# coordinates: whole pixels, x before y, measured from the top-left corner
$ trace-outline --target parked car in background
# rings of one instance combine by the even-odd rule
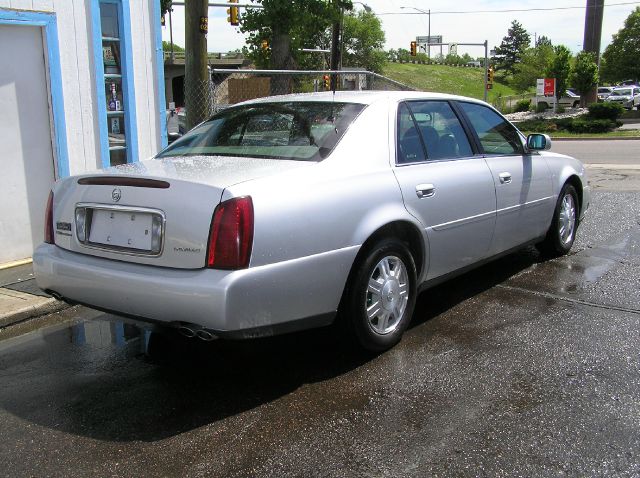
[[[567,108],[575,108],[579,107],[580,103],[580,96],[570,91],[567,91],[564,97],[560,98],[557,105]],[[536,96],[536,104],[543,108],[547,109],[553,107],[555,98],[551,97],[541,96]]]
[[[626,109],[638,108],[640,104],[640,87],[636,86],[626,86],[614,88],[609,97],[607,97],[605,101],[610,102],[614,102],[622,105]]]
[[[610,95],[614,88],[615,87],[611,87],[606,86],[602,87],[598,87],[597,92],[597,97],[598,101],[603,101]]]
[[[32,256],[37,285],[57,297],[174,328],[186,336],[209,340],[217,337],[248,338],[328,325],[335,321],[363,348],[381,352],[397,343],[410,322],[418,291],[530,243],[553,255],[566,254],[572,247],[578,226],[591,200],[583,164],[571,157],[549,152],[551,141],[547,135],[533,134],[525,137],[493,107],[476,99],[433,93],[411,92],[330,92],[264,98],[232,106],[197,126],[152,159],[59,180],[51,191],[46,214],[46,238]]]

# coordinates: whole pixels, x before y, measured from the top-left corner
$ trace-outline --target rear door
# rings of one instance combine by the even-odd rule
[[[488,106],[476,103],[460,102],[458,104],[468,119],[480,145],[493,178],[497,203],[495,234],[491,250],[492,255],[512,248],[543,235],[549,226],[555,201],[553,196],[551,175],[545,160],[536,153],[526,153],[521,136],[516,128]]]
[[[396,134],[396,163],[394,171],[402,191],[405,206],[410,213],[422,222],[427,232],[429,243],[428,279],[434,278],[476,262],[487,255],[493,234],[495,219],[495,192],[491,173],[482,156],[475,153],[459,119],[448,101],[414,101],[402,103],[398,107]]]

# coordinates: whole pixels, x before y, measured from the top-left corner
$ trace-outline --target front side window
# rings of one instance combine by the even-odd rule
[[[207,155],[249,157],[311,161],[320,161],[329,155],[349,126],[365,106],[360,104],[325,102],[278,102],[252,104],[227,109],[217,114],[191,131],[159,154],[157,158],[184,156]]]
[[[490,108],[480,104],[460,102],[460,106],[466,114],[478,136],[481,144],[486,154],[505,155],[524,154],[524,150],[520,135],[515,127]]]

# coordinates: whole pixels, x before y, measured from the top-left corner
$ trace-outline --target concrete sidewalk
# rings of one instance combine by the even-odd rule
[[[66,303],[55,299],[38,288],[34,278],[31,263],[0,269],[0,328],[26,320],[55,312],[70,307]]]

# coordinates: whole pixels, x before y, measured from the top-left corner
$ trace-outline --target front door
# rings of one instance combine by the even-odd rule
[[[511,249],[544,235],[551,221],[555,200],[553,195],[551,175],[545,160],[536,153],[526,154],[521,136],[513,126],[488,106],[475,103],[460,102],[459,104],[471,123],[484,152],[486,161],[491,171],[495,185],[497,208],[495,233],[491,249],[491,255]]]
[[[395,174],[399,182],[407,210],[424,224],[429,242],[429,254],[427,279],[435,278],[478,261],[487,256],[493,233],[495,221],[495,192],[491,172],[482,156],[474,154],[467,136],[456,114],[448,101],[412,101],[399,104],[397,124],[397,148]]]
[[[42,31],[40,27],[5,25],[0,25],[0,43],[4,48],[6,54],[0,55],[0,134],[2,178],[0,190],[0,264],[30,257],[36,245],[43,241],[44,212],[48,195],[54,180],[54,161],[50,123],[49,98],[45,65]]]

